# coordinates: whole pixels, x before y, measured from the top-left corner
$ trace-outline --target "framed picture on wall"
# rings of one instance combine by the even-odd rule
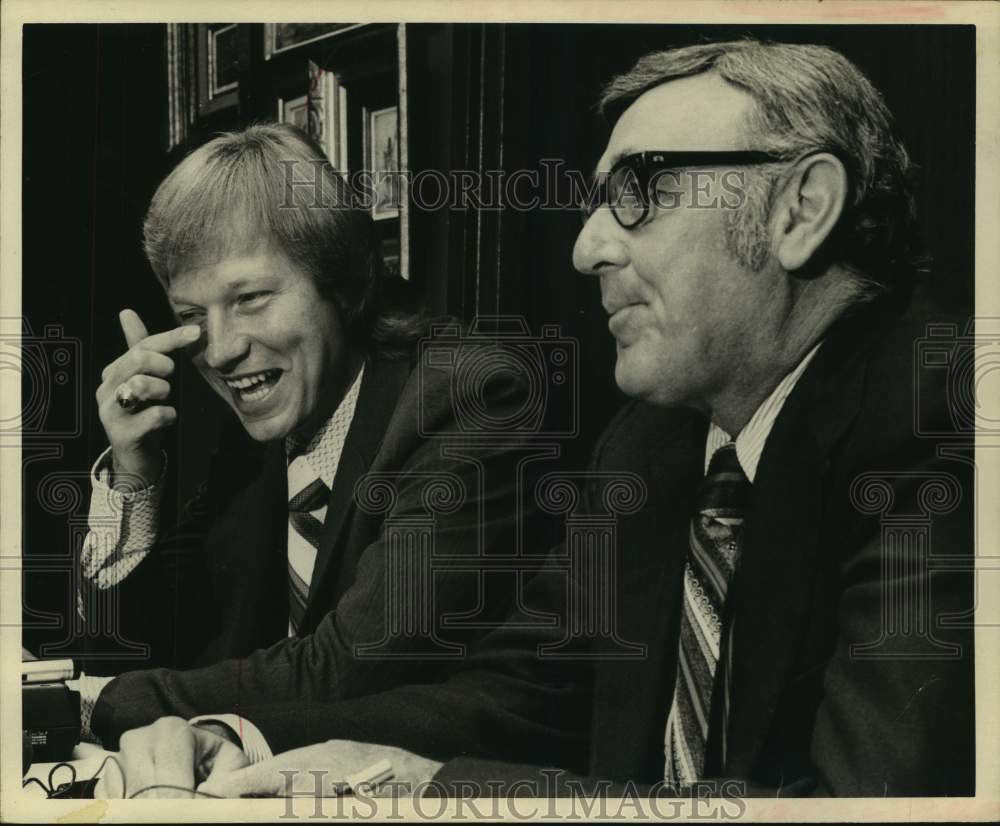
[[[347,152],[347,130],[346,126],[347,108],[346,89],[335,72],[321,68],[310,60],[309,65],[309,86],[308,97],[310,133],[322,146],[332,166],[342,174],[347,174],[348,169]]]
[[[282,122],[291,124],[307,132],[309,131],[309,115],[308,94],[290,100],[278,99],[278,119]]]
[[[307,94],[288,99],[279,97],[277,103],[277,116],[279,121],[289,123],[303,129],[320,144],[333,167],[344,175],[347,171],[347,132],[344,120],[346,116],[346,89],[340,84],[336,73],[321,68],[311,61],[308,65],[309,74]]]
[[[357,28],[365,24],[353,23],[273,23],[265,25],[265,37],[264,41],[265,59],[270,59],[272,56],[323,38],[343,33]]]
[[[365,110],[366,138],[365,142],[366,154],[365,168],[371,172],[374,195],[372,214],[374,220],[382,220],[399,217],[400,203],[399,146],[398,107],[393,106],[371,111]]]
[[[238,54],[238,34],[237,23],[209,25],[207,31],[208,81],[209,98],[213,99],[228,92],[235,90],[238,86],[239,65]]]

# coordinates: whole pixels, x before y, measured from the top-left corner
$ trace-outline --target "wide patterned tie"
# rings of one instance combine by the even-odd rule
[[[299,488],[289,501],[288,560],[289,616],[289,636],[295,636],[301,624],[308,600],[309,590],[323,526],[323,522],[330,493],[323,481],[312,471],[304,457],[295,459],[289,469],[289,489]],[[310,477],[312,481],[301,484],[303,480]]]
[[[665,782],[679,785],[691,783],[701,778],[704,769],[716,671],[720,656],[725,600],[738,562],[744,513],[751,485],[739,464],[733,442],[718,449],[712,457],[690,526],[688,555],[684,573],[683,602],[677,675],[665,735]],[[728,704],[728,695],[719,700]]]

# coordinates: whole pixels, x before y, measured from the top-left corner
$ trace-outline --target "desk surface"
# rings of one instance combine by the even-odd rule
[[[92,778],[107,755],[111,753],[94,744],[82,743],[75,747],[71,761],[66,761],[76,769],[76,781]],[[29,778],[35,778],[48,788],[50,771],[59,763],[34,763],[24,777],[22,783]],[[64,767],[55,772],[52,778],[52,784],[56,786],[62,783],[69,782],[72,778],[71,772]],[[23,789],[25,794],[38,799],[44,799],[48,796],[38,785],[31,783]],[[105,770],[116,771],[114,765],[110,761]]]

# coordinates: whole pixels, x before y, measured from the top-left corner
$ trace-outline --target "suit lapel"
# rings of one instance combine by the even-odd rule
[[[871,324],[872,308],[834,326],[819,352],[787,401],[767,441],[755,480],[739,569],[733,584],[734,648],[728,755],[722,770],[725,776],[751,776],[797,656],[814,593],[821,518],[826,495],[823,486],[833,447],[858,413],[864,381],[863,354],[874,332],[884,325]],[[720,757],[719,729],[711,735],[707,754]]]
[[[740,562],[740,568],[733,585],[733,672],[727,765],[742,776],[748,776],[774,714],[801,637],[812,590],[819,523],[822,504],[820,482],[822,459],[810,433],[785,431],[769,445],[758,469],[759,484],[755,482]],[[716,727],[707,753],[720,754]],[[781,467],[776,470],[764,461],[780,456]]]
[[[221,454],[218,460],[218,481],[213,487],[229,500],[216,506],[217,518],[206,541],[216,594],[229,594],[222,601],[220,651],[231,657],[247,652],[284,634],[287,622],[286,596],[287,484],[284,447],[280,442],[261,447],[250,445],[241,450]]]
[[[645,657],[601,663],[596,672],[595,731],[592,771],[612,777],[631,777],[652,781],[662,777],[664,732],[672,694],[679,628],[681,590],[690,513],[703,470],[706,421],[693,411],[679,410],[659,413],[657,431],[649,433],[648,445],[668,432],[668,439],[632,459],[649,484],[648,502],[637,514],[619,518],[619,634],[625,641],[646,645]]]
[[[315,613],[329,610],[330,602],[324,580],[340,567],[332,562],[338,555],[334,552],[343,535],[354,509],[354,489],[360,478],[369,470],[381,444],[398,401],[410,373],[410,365],[408,359],[382,359],[373,357],[367,361],[355,411],[347,435],[334,480],[313,574],[308,605],[303,620],[303,627],[312,628]]]

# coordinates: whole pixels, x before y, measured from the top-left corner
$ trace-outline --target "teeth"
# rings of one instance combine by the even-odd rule
[[[231,388],[243,390],[254,386],[266,380],[267,375],[264,371],[255,375],[233,380],[225,380],[227,385]]]
[[[226,385],[237,394],[240,400],[244,402],[251,402],[263,399],[273,392],[276,380],[268,383],[268,376],[276,375],[276,371],[270,370],[237,379],[225,379]]]
[[[256,401],[270,394],[273,388],[266,385],[261,386],[249,391],[241,391],[240,396],[245,401]]]

